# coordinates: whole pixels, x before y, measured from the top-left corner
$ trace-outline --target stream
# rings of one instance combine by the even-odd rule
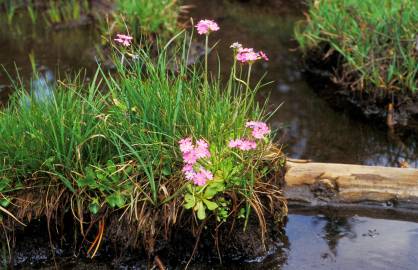
[[[279,111],[269,120],[272,127],[278,130],[277,140],[284,145],[284,151],[289,157],[326,162],[389,166],[398,167],[401,162],[406,161],[410,167],[418,167],[418,149],[417,140],[413,138],[401,140],[384,129],[351,117],[344,112],[335,110],[325,101],[318,97],[306,80],[301,63],[301,55],[296,49],[298,44],[292,39],[294,23],[303,19],[304,6],[288,1],[277,0],[273,6],[259,6],[242,1],[202,0],[188,0],[187,4],[193,5],[183,17],[192,16],[196,21],[206,18],[215,19],[222,29],[211,36],[211,42],[219,41],[216,52],[210,58],[212,69],[217,68],[217,58],[222,59],[221,73],[232,64],[232,53],[228,46],[237,41],[245,46],[265,51],[271,60],[267,63],[256,64],[254,81],[266,74],[264,82],[272,82],[264,87],[258,97],[261,102],[269,97],[268,109],[273,110],[280,105]],[[263,260],[225,266],[201,265],[196,263],[188,269],[306,269],[368,269],[418,269],[418,225],[416,217],[403,217],[387,214],[377,216],[373,213],[326,211],[311,212],[291,210],[285,232],[284,241]],[[75,74],[81,68],[87,68],[87,76],[93,72],[96,64],[96,48],[100,41],[100,35],[91,26],[50,32],[43,24],[32,25],[26,16],[17,17],[16,23],[7,27],[6,16],[0,15],[0,65],[4,66],[12,78],[16,78],[16,68],[23,80],[27,80],[33,75],[29,54],[36,60],[38,71],[52,72],[57,80],[65,74]],[[109,264],[101,261],[71,260],[60,265],[60,269],[115,269]],[[11,92],[10,81],[6,73],[0,70],[0,102],[4,105]],[[147,269],[142,260],[116,268],[121,269]],[[33,269],[34,265],[30,257],[22,259],[20,269]],[[36,264],[37,269],[55,269],[51,266]],[[182,269],[181,265],[173,268]]]

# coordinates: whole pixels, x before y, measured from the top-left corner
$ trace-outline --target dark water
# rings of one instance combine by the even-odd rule
[[[190,11],[196,22],[203,18],[213,18],[220,23],[221,30],[213,35],[213,42],[219,40],[218,51],[223,64],[231,57],[231,51],[228,47],[231,43],[238,41],[246,47],[253,47],[259,50],[263,50],[269,55],[270,59],[268,63],[255,68],[259,77],[267,73],[265,80],[273,82],[264,89],[259,98],[270,96],[271,109],[283,103],[277,114],[270,120],[274,128],[280,128],[281,141],[286,145],[285,151],[290,157],[316,160],[314,161],[390,166],[399,166],[399,162],[405,160],[413,167],[418,167],[418,146],[415,138],[403,141],[384,130],[349,117],[343,113],[334,111],[327,103],[316,95],[314,90],[308,85],[302,73],[301,64],[301,55],[295,50],[297,43],[292,39],[294,26],[297,21],[304,19],[303,12],[305,7],[297,3],[305,1],[270,1],[273,5],[258,6],[249,4],[240,4],[236,1],[226,6],[222,0],[193,0],[188,1],[196,7]],[[212,66],[216,66],[217,60],[214,56]]]
[[[397,219],[390,220],[351,213],[333,211],[314,214],[299,212],[290,214],[288,223],[286,227],[286,235],[282,244],[270,252],[268,258],[260,258],[261,263],[256,260],[249,262],[223,266],[195,264],[188,266],[192,270],[207,270],[211,269],[228,270],[248,269],[307,270],[319,269],[324,270],[412,270],[417,269],[418,261],[418,223]],[[130,262],[113,265],[96,260],[90,261],[74,261],[59,265],[59,269],[148,269],[145,261]],[[171,266],[171,269],[183,269],[185,265]],[[55,268],[51,267],[40,268],[45,270]],[[32,269],[30,266],[22,269]]]
[[[86,69],[91,73],[96,67],[96,46],[100,40],[100,36],[94,28],[90,26],[86,26],[58,31],[52,30],[44,24],[41,17],[36,24],[33,24],[26,13],[18,13],[15,17],[12,24],[8,24],[7,19],[5,14],[0,13],[0,104],[5,102],[12,90],[9,74],[15,81],[19,81],[17,74],[26,82],[31,78],[33,69],[30,58],[32,58],[36,64],[36,70],[43,72],[47,71],[52,72],[57,79],[70,75],[74,75],[82,69]]]
[[[418,223],[396,220],[387,220],[355,215],[351,213],[328,213],[314,215],[294,214],[289,215],[289,221],[286,227],[286,233],[287,241],[270,256],[261,263],[251,263],[244,265],[220,268],[218,269],[258,269],[303,270],[319,269],[324,270],[342,270],[363,269],[367,270],[390,269],[417,269],[418,259]],[[209,267],[196,267],[195,269],[213,269]]]
[[[197,20],[204,18],[213,18],[219,22],[222,30],[212,36],[212,42],[219,41],[217,52],[225,67],[231,64],[231,52],[228,47],[233,42],[238,41],[246,46],[264,50],[270,57],[270,62],[255,67],[258,78],[267,72],[265,81],[272,81],[260,94],[260,100],[270,96],[270,110],[282,104],[277,114],[270,121],[274,128],[279,128],[280,141],[286,145],[285,152],[292,158],[306,158],[318,161],[391,166],[398,166],[399,161],[406,160],[412,167],[418,167],[418,148],[416,140],[403,141],[373,126],[351,118],[344,114],[333,110],[327,103],[318,97],[305,80],[300,65],[300,54],[292,50],[298,46],[292,39],[294,23],[303,18],[303,8],[294,1],[272,1],[275,5],[261,7],[239,2],[228,3],[220,0],[194,0],[188,2],[195,6],[186,17],[191,15]],[[286,241],[266,259],[260,263],[256,262],[225,267],[194,265],[189,269],[365,269],[418,269],[418,224],[415,220],[403,221],[391,216],[371,217],[340,213],[314,214],[292,213],[286,228]],[[32,71],[28,54],[32,51],[39,69],[52,70],[56,75],[75,72],[84,67],[94,71],[95,61],[95,48],[100,41],[99,35],[90,27],[58,31],[50,31],[38,24],[33,26],[24,16],[11,26],[6,26],[4,16],[0,14],[0,64],[14,75],[15,64],[24,80],[30,78]],[[106,263],[77,262],[60,265],[60,269],[114,269]],[[4,101],[10,92],[10,82],[4,72],[0,72],[0,100]],[[146,269],[145,265],[137,262],[136,269]],[[212,66],[216,66],[217,57],[212,57]]]

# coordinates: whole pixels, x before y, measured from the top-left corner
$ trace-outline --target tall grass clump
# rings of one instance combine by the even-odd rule
[[[7,16],[9,24],[11,24],[16,14],[23,11],[23,16],[28,16],[33,24],[37,23],[39,17],[43,17],[45,22],[52,25],[70,23],[77,25],[82,19],[86,19],[88,15],[94,15],[90,7],[91,0],[44,0],[40,1],[34,0],[0,0],[0,7],[3,7]]]
[[[58,179],[69,191],[75,191],[72,181],[72,174],[81,171],[88,164],[95,164],[105,158],[108,148],[99,141],[102,133],[103,123],[99,118],[100,114],[104,112],[105,106],[98,91],[98,84],[97,80],[89,86],[80,84],[78,79],[70,83],[57,85],[55,93],[50,96],[35,94],[28,94],[22,87],[18,89],[7,108],[0,112],[0,136],[2,143],[0,147],[0,153],[2,160],[0,167],[0,176],[3,182],[10,184],[9,188],[23,187],[27,184],[35,188],[38,184],[46,186],[55,181],[41,181],[45,178]],[[26,183],[29,177],[33,182]]]
[[[175,47],[176,39],[159,50],[157,57],[151,57],[147,49],[136,49],[131,36],[117,35],[114,57],[117,68],[117,75],[108,75],[101,68],[89,84],[74,81],[57,85],[54,95],[47,99],[29,95],[22,89],[0,116],[1,157],[0,174],[3,183],[0,187],[0,196],[4,203],[0,210],[9,221],[29,222],[30,217],[45,215],[49,218],[66,209],[79,221],[80,231],[84,238],[94,238],[89,233],[93,225],[98,227],[97,233],[87,253],[94,257],[106,232],[111,239],[123,240],[123,246],[145,246],[151,254],[155,248],[156,239],[169,239],[171,229],[177,226],[186,226],[196,236],[206,229],[214,231],[223,223],[233,224],[241,219],[244,231],[251,216],[257,218],[263,238],[267,232],[267,216],[279,221],[286,215],[286,206],[279,187],[283,159],[278,148],[271,143],[270,129],[263,121],[267,116],[263,108],[255,103],[254,96],[259,87],[253,88],[236,74],[237,60],[232,68],[229,81],[223,84],[218,77],[206,76],[199,64],[188,66],[189,38],[185,33],[184,42]],[[231,54],[242,63],[251,65],[262,57],[251,50],[235,47]],[[211,29],[205,32],[208,40]],[[200,24],[199,33],[205,27]]]
[[[336,74],[338,82],[351,86],[351,88],[381,95],[386,95],[390,93],[416,93],[418,84],[418,44],[416,28],[418,24],[418,2],[414,0],[401,0],[397,1],[385,0],[323,0],[319,1],[311,1],[306,21],[298,25],[296,29],[296,37],[302,49],[306,52],[315,50],[320,53],[319,57],[327,58],[335,53],[341,56],[340,70]]]
[[[116,2],[117,9],[114,15],[116,24],[119,29],[125,29],[126,26],[129,30],[129,31],[137,36],[153,34],[158,33],[165,37],[172,35],[180,29],[178,22],[178,18],[181,10],[180,1],[176,0],[155,0],[151,1],[145,0],[120,0]]]
[[[50,0],[47,4],[46,10],[43,15],[47,23],[54,24],[66,23],[79,21],[83,15],[85,16],[91,14],[90,5],[90,0],[72,0],[60,1]]]

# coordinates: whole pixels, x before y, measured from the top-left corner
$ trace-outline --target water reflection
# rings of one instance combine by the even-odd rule
[[[188,2],[196,7],[190,11],[195,20],[203,18],[214,18],[220,23],[221,31],[214,33],[212,39],[220,40],[217,51],[224,67],[228,67],[232,62],[229,45],[237,40],[246,46],[266,51],[270,57],[270,61],[255,68],[259,78],[267,72],[265,80],[273,82],[260,93],[259,97],[261,101],[270,96],[270,110],[276,108],[279,104],[284,103],[276,115],[270,120],[273,127],[279,130],[280,141],[286,144],[286,151],[290,157],[308,159],[318,161],[390,166],[399,166],[399,162],[406,161],[412,167],[418,167],[418,146],[415,139],[401,140],[392,136],[382,129],[349,117],[343,113],[334,111],[326,101],[318,97],[304,79],[300,62],[301,56],[293,49],[297,47],[296,41],[292,40],[294,23],[303,18],[303,6],[299,5],[300,1],[270,1],[277,3],[278,7],[272,9],[270,5],[254,5],[237,1],[230,2],[219,0],[206,1],[202,0],[192,0]],[[214,54],[211,60],[212,66],[217,68],[217,58]]]
[[[323,226],[322,232],[321,236],[328,246],[330,251],[335,257],[337,256],[338,244],[340,240],[345,238],[354,239],[358,236],[356,234],[353,230],[353,220],[348,218],[344,216],[340,216],[335,213],[329,213],[326,215],[319,215],[312,218],[312,223],[314,227]],[[329,255],[324,255],[324,258],[328,256]]]
[[[404,221],[379,219],[335,212],[328,212],[322,215],[316,216],[294,214],[290,216],[286,231],[292,246],[287,260],[287,264],[282,266],[282,270],[293,269],[388,269],[415,269],[418,259],[415,253],[418,246],[418,236],[416,232],[418,224],[411,222]]]
[[[9,95],[12,87],[9,75],[15,80],[19,77],[28,82],[32,75],[32,64],[30,58],[34,60],[37,65],[42,66],[49,67],[55,74],[64,76],[77,73],[81,69],[86,69],[89,71],[94,71],[96,67],[95,57],[96,51],[95,47],[99,40],[99,35],[93,27],[88,26],[58,31],[52,30],[44,25],[41,20],[37,23],[33,25],[26,13],[18,13],[15,18],[12,24],[8,24],[6,16],[0,15],[0,63],[7,72],[0,68],[0,103],[5,101]]]

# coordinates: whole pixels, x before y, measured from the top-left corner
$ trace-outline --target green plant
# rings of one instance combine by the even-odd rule
[[[206,81],[200,64],[188,65],[189,46],[187,33],[180,33],[164,47],[160,48],[156,57],[151,56],[147,49],[140,49],[130,46],[115,50],[113,54],[117,69],[116,75],[106,74],[100,67],[91,82],[87,83],[79,78],[58,83],[52,93],[41,99],[36,93],[27,93],[23,85],[16,86],[18,91],[7,108],[0,112],[0,154],[0,177],[5,180],[0,190],[0,197],[11,201],[7,206],[8,216],[23,220],[32,214],[26,200],[19,200],[19,189],[25,189],[25,193],[33,192],[39,207],[48,211],[53,207],[70,209],[80,223],[81,231],[86,221],[84,215],[90,215],[92,222],[99,220],[99,234],[95,239],[102,239],[105,220],[111,215],[117,215],[119,223],[132,225],[136,234],[128,239],[135,245],[139,239],[152,240],[157,237],[154,232],[174,226],[182,208],[193,209],[181,222],[190,222],[196,216],[201,220],[213,219],[219,222],[226,222],[234,218],[249,218],[251,208],[257,214],[262,231],[266,232],[264,214],[268,207],[263,206],[263,198],[276,202],[274,211],[286,214],[286,208],[278,186],[274,184],[274,172],[281,169],[281,155],[267,137],[249,151],[233,149],[228,144],[230,140],[249,137],[248,120],[264,120],[266,116],[264,109],[255,103],[254,96],[259,84],[253,89],[248,84],[236,77],[234,64],[230,78],[224,87],[219,77]],[[210,144],[211,159],[199,161],[199,165],[205,166],[213,172],[213,178],[199,187],[186,179],[182,171],[183,163],[179,147],[179,140],[186,137],[203,138]],[[100,240],[93,242],[89,252],[96,246],[92,256],[96,253]],[[58,202],[53,206],[45,204],[56,197]],[[184,42],[177,41],[184,34]],[[16,211],[20,215],[12,216]]]
[[[178,31],[179,29],[177,20],[180,12],[180,6],[177,0],[155,0],[151,1],[145,0],[119,0],[117,3],[117,11],[114,15],[116,22],[120,29],[125,29],[125,24],[130,31],[130,32],[137,36],[140,36],[144,34],[150,34],[159,33],[166,37]]]
[[[397,92],[415,93],[417,91],[418,79],[417,75],[418,69],[416,31],[416,26],[418,22],[418,2],[413,0],[401,0],[397,1],[385,0],[324,0],[322,1],[310,1],[310,7],[306,22],[299,24],[295,31],[297,40],[304,51],[328,45],[330,51],[322,51],[323,56],[330,56],[333,51],[341,55],[343,59],[342,67],[342,73],[336,76],[344,82],[351,84],[352,88],[368,91],[380,90],[381,94]]]
[[[44,15],[45,20],[49,23],[53,24],[80,20],[82,14],[86,14],[90,13],[89,0],[69,0],[65,1],[59,0],[61,1],[50,0],[48,6]]]

